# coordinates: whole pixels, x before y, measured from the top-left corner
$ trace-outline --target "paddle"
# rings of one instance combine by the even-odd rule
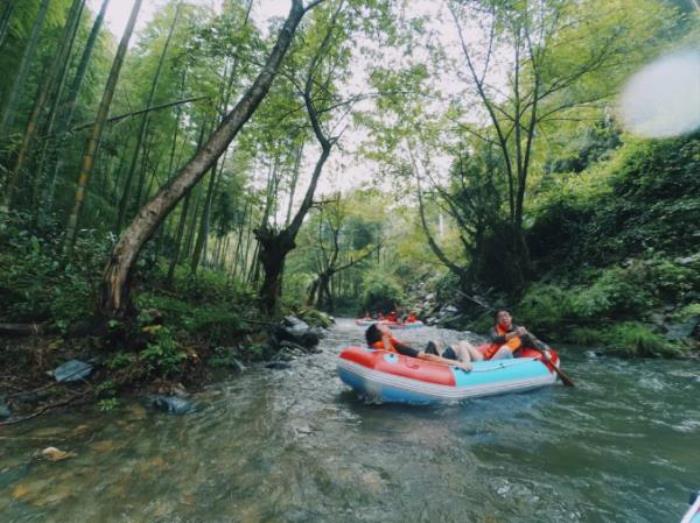
[[[537,351],[541,354],[543,359],[550,365],[560,378],[563,384],[566,386],[574,387],[573,381],[561,370],[551,361],[546,351],[548,347],[545,345],[546,349],[541,349],[538,347],[527,347]]]

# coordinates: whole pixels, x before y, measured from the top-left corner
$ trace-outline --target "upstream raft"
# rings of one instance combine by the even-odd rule
[[[356,319],[355,321],[356,325],[361,326],[368,326],[375,323],[380,323],[387,326],[391,329],[395,329],[399,330],[404,329],[419,328],[425,325],[422,321],[418,320],[410,322],[394,322],[383,320],[378,320],[362,318],[363,319]]]
[[[337,370],[342,381],[354,389],[360,396],[373,401],[418,404],[426,404],[530,390],[556,383],[558,377],[551,365],[559,365],[559,358],[555,351],[549,351],[550,364],[534,356],[539,353],[532,351],[519,358],[474,362],[471,372],[456,367],[410,357],[391,352],[360,347],[348,347],[341,352]]]

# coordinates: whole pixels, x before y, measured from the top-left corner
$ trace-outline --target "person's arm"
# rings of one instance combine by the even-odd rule
[[[496,327],[493,327],[490,332],[490,337],[489,335],[490,341],[493,345],[494,344],[502,345],[506,343],[507,339],[505,335],[499,335],[497,330]]]
[[[523,327],[517,327],[503,335],[499,335],[495,327],[491,331],[490,336],[490,340],[492,344],[497,344],[502,345],[514,338],[528,333]]]
[[[471,363],[458,361],[445,358],[436,355],[423,352],[420,352],[417,357],[420,359],[423,359],[427,361],[431,361],[439,363],[450,366],[456,366],[461,368],[466,371],[472,370],[472,366]]]
[[[403,355],[418,358],[420,357],[421,352],[415,349],[402,343],[398,342],[393,344],[393,345],[397,352]]]

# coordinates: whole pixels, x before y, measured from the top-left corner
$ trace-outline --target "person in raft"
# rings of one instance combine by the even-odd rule
[[[481,353],[467,342],[460,342],[453,347],[448,347],[443,351],[442,356],[438,355],[436,346],[433,342],[429,342],[425,351],[421,351],[413,348],[401,342],[392,336],[390,329],[386,325],[380,324],[372,324],[366,330],[365,335],[367,343],[371,348],[393,352],[420,359],[442,363],[448,365],[454,365],[469,372],[472,368],[470,361],[473,355],[477,359],[482,359]]]
[[[497,310],[495,317],[496,325],[490,330],[490,344],[483,353],[484,359],[495,359],[512,358],[517,351],[522,348],[534,348],[540,350],[548,349],[547,345],[539,340],[524,327],[513,324],[511,314],[505,310]]]

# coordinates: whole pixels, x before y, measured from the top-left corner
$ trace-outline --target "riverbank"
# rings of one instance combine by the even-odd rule
[[[186,267],[178,266],[170,278],[167,265],[152,252],[146,254],[132,287],[138,312],[129,323],[113,320],[106,323],[97,320],[94,314],[99,277],[109,244],[109,238],[86,233],[80,238],[70,261],[63,256],[60,227],[34,227],[28,217],[15,213],[0,220],[0,346],[3,363],[0,382],[0,417],[6,418],[9,410],[13,421],[70,405],[96,401],[101,410],[109,411],[117,406],[121,397],[147,394],[182,395],[237,372],[251,363],[276,361],[313,350],[331,320],[328,316],[306,308],[285,308],[290,320],[286,323],[266,318],[259,313],[254,290],[222,271],[201,269],[194,276]],[[76,360],[92,367],[88,378],[58,384],[51,372],[62,364]],[[294,325],[294,314],[311,325]]]
[[[132,397],[148,398],[148,402],[161,410],[172,411],[186,408],[183,399],[207,385],[243,372],[250,364],[264,364],[275,369],[289,368],[289,361],[303,355],[318,352],[317,345],[333,319],[317,312],[308,310],[300,312],[313,326],[291,314],[278,322],[264,322],[257,320],[243,320],[257,325],[248,329],[240,329],[227,339],[227,345],[215,344],[181,331],[174,335],[175,326],[165,322],[161,311],[150,309],[141,314],[151,319],[148,324],[142,325],[143,346],[114,350],[114,341],[107,336],[87,335],[82,336],[34,335],[24,338],[0,337],[0,351],[5,361],[0,389],[0,426],[28,420],[52,410],[94,402],[101,411],[114,410],[123,398]]]

